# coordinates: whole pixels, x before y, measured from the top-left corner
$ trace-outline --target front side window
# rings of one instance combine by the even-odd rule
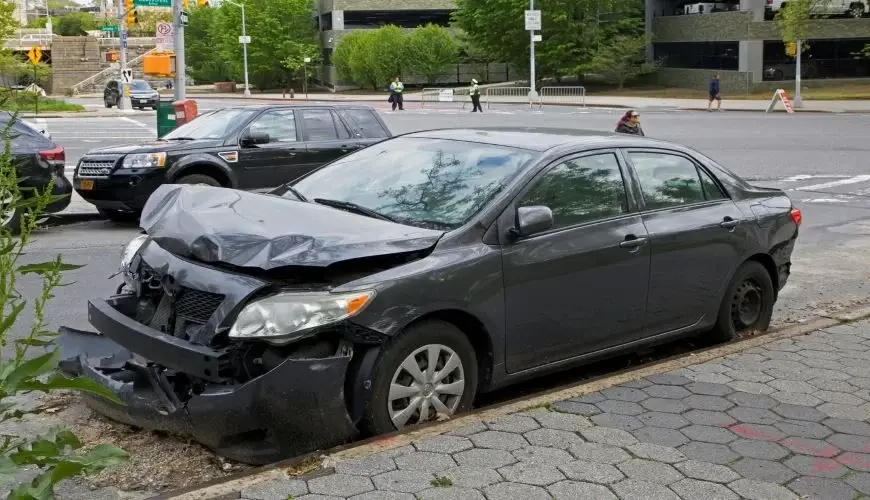
[[[480,211],[491,200],[534,158],[534,153],[521,149],[462,141],[411,137],[403,137],[385,141],[350,154],[314,172],[293,186],[308,199],[321,198],[351,202],[376,211],[408,224],[443,229],[459,227]]]
[[[629,156],[637,174],[639,182],[647,209],[659,209],[706,201],[696,165],[684,157],[677,155],[665,153],[641,152],[630,152]]]
[[[266,112],[252,122],[249,128],[251,132],[265,133],[269,135],[269,143],[286,142],[297,142],[297,137],[296,124],[293,110],[275,110]]]
[[[532,189],[523,196],[518,206],[545,205],[553,211],[555,229],[607,218],[629,212],[624,182],[616,156],[611,153],[576,158],[560,163],[541,176]]]

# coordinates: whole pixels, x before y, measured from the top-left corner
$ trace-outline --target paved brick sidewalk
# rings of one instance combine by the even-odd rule
[[[676,371],[641,379],[595,393],[490,421],[482,421],[444,435],[427,438],[408,447],[336,464],[334,471],[306,480],[270,480],[241,490],[238,497],[251,500],[402,499],[524,499],[727,500],[741,498],[763,500],[795,499],[848,500],[870,497],[870,322],[864,321],[775,342]]]

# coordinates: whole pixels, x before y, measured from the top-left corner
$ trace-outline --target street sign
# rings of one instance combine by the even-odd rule
[[[132,69],[127,69],[122,72],[122,79],[124,83],[128,84],[132,82],[133,77],[133,73]]]
[[[181,11],[179,14],[179,22],[181,26],[187,26],[189,23],[189,13],[186,11]]]
[[[172,4],[172,0],[134,0],[134,7],[162,7],[171,8]]]
[[[309,57],[305,57],[303,60],[304,63],[309,63],[311,62],[311,58]]]
[[[542,40],[542,35],[538,34],[534,34],[533,37],[534,42],[541,42]]]
[[[777,102],[781,102],[785,109],[788,114],[794,113],[794,109],[790,98],[787,93],[784,89],[777,89],[774,94],[765,112],[769,112],[773,111],[777,103]]]
[[[35,65],[41,61],[42,57],[42,51],[36,46],[32,46],[28,53],[28,57],[31,63]]]
[[[250,44],[251,42],[251,37],[249,36],[240,36],[238,37],[240,45],[241,44]]]
[[[172,23],[166,22],[158,22],[156,25],[156,48],[157,52],[171,52],[174,48],[174,31]]]
[[[541,10],[525,10],[525,31],[537,31],[542,29],[541,14]]]
[[[453,89],[439,89],[438,100],[440,102],[454,102],[454,93]]]
[[[125,50],[127,47],[128,36],[126,31],[125,31],[121,33],[121,38],[122,46]]]
[[[119,28],[117,25],[105,25],[107,26],[103,26],[99,29],[103,32],[112,33],[114,33],[118,32]]]

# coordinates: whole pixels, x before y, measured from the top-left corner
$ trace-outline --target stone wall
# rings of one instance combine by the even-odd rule
[[[653,20],[652,27],[653,42],[704,42],[754,40],[781,40],[774,21],[752,21],[752,13],[747,11],[725,12],[700,15],[669,16],[659,17]],[[870,38],[870,17],[860,19],[813,19],[808,24],[808,39],[831,39]]]
[[[73,85],[99,72],[102,68],[101,55],[98,42],[94,37],[55,37],[52,42],[51,52],[52,78],[50,88],[51,93],[62,94]]]
[[[709,82],[717,71],[708,69],[661,68],[651,79],[657,84],[668,87],[689,88],[698,89],[704,91],[708,88]],[[750,72],[719,70],[722,90],[723,95],[745,94],[753,88]]]

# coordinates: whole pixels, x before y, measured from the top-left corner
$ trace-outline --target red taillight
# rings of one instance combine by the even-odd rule
[[[800,210],[801,209],[793,208],[790,212],[790,214],[792,218],[796,225],[800,226],[802,222],[802,214]]]
[[[767,5],[771,5],[773,4],[773,0],[768,0],[766,1]]]
[[[65,151],[63,147],[57,144],[53,149],[40,151],[38,152],[40,159],[44,161],[50,165],[55,167],[59,166],[63,167],[65,164]]]

